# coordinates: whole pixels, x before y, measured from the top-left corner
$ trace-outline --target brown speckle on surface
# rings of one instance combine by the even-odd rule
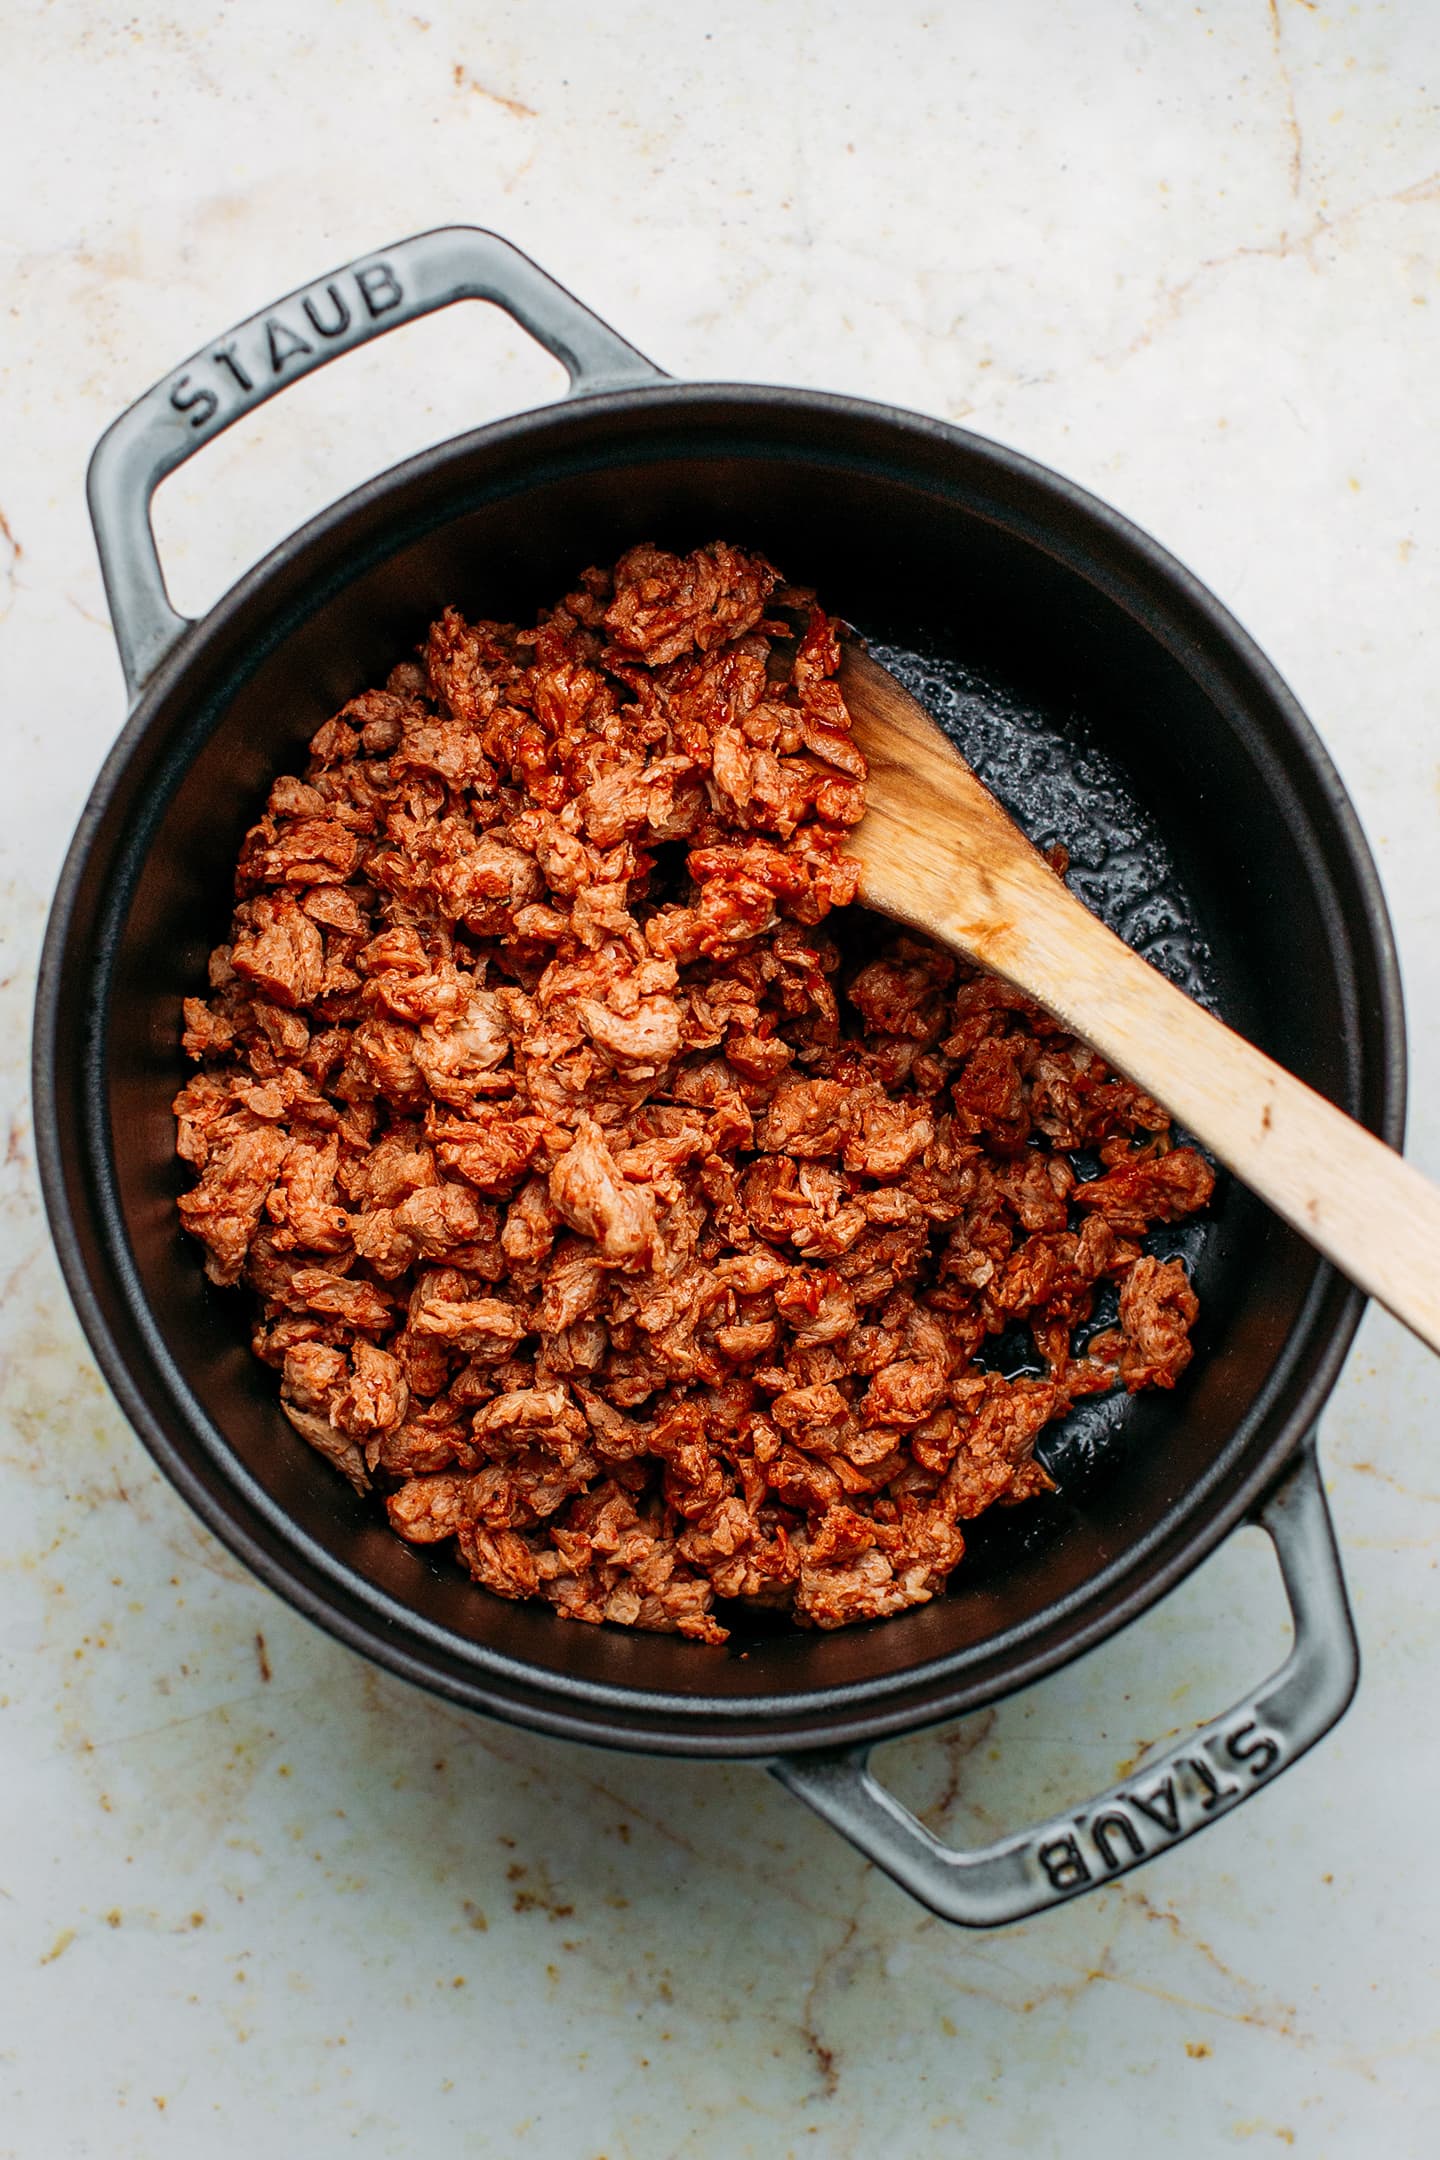
[[[995,1727],[996,1712],[992,1709],[978,1713],[961,1724],[944,1728],[938,1736],[945,1769],[944,1783],[938,1796],[924,1811],[922,1817],[930,1828],[938,1828],[946,1823],[961,1794],[966,1761],[989,1741]]]
[[[1291,195],[1298,197],[1302,186],[1304,145],[1296,104],[1294,82],[1286,55],[1278,0],[1267,0],[1273,53],[1279,71],[1283,94],[1285,128],[1288,145],[1288,181]]]
[[[525,1878],[532,1877],[532,1870],[524,1863],[516,1863],[507,1868],[507,1880],[516,1885],[512,1900],[512,1908],[518,1915],[540,1910],[552,1921],[573,1916],[575,1909],[574,1904],[559,1897],[544,1866],[538,1864],[533,1871],[533,1879],[527,1882]]]
[[[462,63],[455,63],[452,70],[452,80],[456,89],[466,89],[519,119],[534,119],[538,117],[535,109],[517,98],[495,91],[471,76]]]
[[[1407,1499],[1427,1504],[1440,1504],[1440,1494],[1427,1491],[1418,1491],[1372,1461],[1366,1460],[1353,1460],[1349,1466],[1356,1473],[1378,1481],[1394,1490]]]
[[[18,566],[24,555],[24,548],[13,532],[5,512],[0,508],[0,541],[7,553],[7,558],[0,572],[0,577],[13,593],[16,582]]]
[[[819,2028],[819,2000],[836,1967],[854,1943],[860,1924],[857,1910],[847,1921],[840,1937],[819,1959],[804,1998],[799,2022],[800,2032],[820,2078],[819,2096],[831,2099],[839,2088],[840,2072],[837,2047],[824,2038]]]
[[[262,1683],[269,1683],[274,1677],[264,1634],[257,1630],[255,1636],[255,1647],[257,1663]]]

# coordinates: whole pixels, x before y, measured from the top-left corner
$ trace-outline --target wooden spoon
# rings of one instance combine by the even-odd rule
[[[916,700],[860,646],[845,643],[839,676],[857,742],[870,764],[867,813],[851,838],[864,903],[975,959],[1028,994],[1171,1111],[1220,1160],[1363,1290],[1374,1296],[1434,1350],[1440,1351],[1440,1191],[1391,1149],[1192,1001],[1089,912],[1018,829]]]

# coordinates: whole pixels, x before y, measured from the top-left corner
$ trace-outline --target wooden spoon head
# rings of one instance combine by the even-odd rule
[[[1052,904],[1062,883],[915,698],[858,643],[844,642],[838,679],[851,718],[854,738],[870,765],[866,815],[851,837],[848,850],[860,864],[863,903],[959,948],[1006,974],[1017,956],[1017,929],[1042,898]]]

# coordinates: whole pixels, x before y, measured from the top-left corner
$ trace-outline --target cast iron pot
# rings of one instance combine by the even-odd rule
[[[71,846],[47,934],[37,1006],[34,1088],[44,1193],[71,1294],[108,1381],[159,1464],[217,1536],[290,1603],[380,1664],[457,1702],[553,1735],[651,1752],[756,1760],[940,1915],[973,1926],[1013,1920],[1113,1877],[1238,1805],[1324,1734],[1348,1705],[1358,1672],[1355,1642],[1312,1439],[1362,1309],[1361,1297],[1242,1189],[1226,1187],[1205,1249],[1200,1352],[1176,1395],[1136,1400],[1122,1472],[1017,1512],[942,1599],[901,1618],[836,1634],[757,1634],[742,1656],[662,1637],[577,1625],[482,1593],[455,1569],[402,1543],[291,1430],[247,1345],[244,1300],[209,1288],[177,1221],[172,1098],[184,1076],[178,1010],[229,919],[229,866],[275,772],[294,768],[319,721],[385,672],[447,601],[487,615],[524,614],[642,536],[683,546],[720,534],[760,548],[862,628],[984,661],[987,680],[1059,716],[1081,712],[1158,829],[1212,956],[1215,1000],[1231,1023],[1394,1145],[1402,1136],[1405,1044],[1395,953],[1373,865],[1338,777],[1291,695],[1229,614],[1154,542],[1068,482],[972,434],[897,410],[808,391],[672,382],[522,255],[491,233],[460,227],[425,234],[335,272],[201,350],[111,426],[90,468],[90,503],[132,709]],[[1055,1669],[1135,1619],[1244,1521],[1261,1522],[1276,1545],[1296,1629],[1283,1669],[1138,1776],[1071,1814],[977,1852],[945,1847],[873,1779],[866,1762],[873,1741],[983,1706]],[[463,297],[495,301],[567,367],[565,400],[441,445],[355,492],[278,547],[197,624],[169,607],[149,521],[157,482],[263,398],[357,343]]]

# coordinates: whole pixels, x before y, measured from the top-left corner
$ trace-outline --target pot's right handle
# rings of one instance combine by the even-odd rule
[[[162,479],[232,423],[294,381],[361,343],[464,298],[495,302],[568,369],[572,395],[654,382],[662,372],[519,250],[486,229],[458,226],[425,232],[328,273],[208,343],[122,414],[97,444],[88,473],[89,503],[116,640],[132,701],[192,623],[170,606],[149,517],[151,497]]]
[[[947,1921],[973,1927],[1003,1926],[1110,1881],[1229,1812],[1290,1765],[1336,1723],[1352,1699],[1358,1676],[1358,1651],[1335,1540],[1312,1442],[1254,1515],[1274,1543],[1294,1624],[1294,1645],[1283,1667],[1259,1688],[1128,1781],[1076,1811],[982,1849],[963,1851],[944,1844],[877,1782],[868,1768],[869,1746],[783,1758],[769,1765],[775,1776],[918,1900]]]

